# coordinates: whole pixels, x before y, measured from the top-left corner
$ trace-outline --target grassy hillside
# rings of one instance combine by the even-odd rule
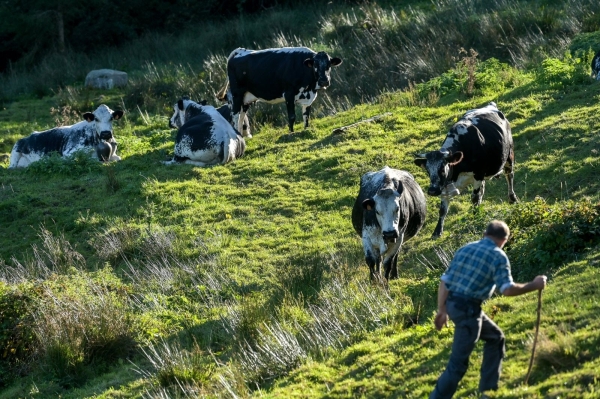
[[[513,234],[506,247],[516,280],[525,281],[542,272],[551,277],[544,301],[538,354],[529,387],[522,384],[530,354],[536,305],[535,293],[519,298],[494,297],[485,307],[507,334],[508,350],[498,398],[599,398],[598,266],[600,259],[600,84],[589,77],[591,57],[600,44],[600,2],[508,1],[487,2],[454,0],[428,2],[322,3],[299,9],[274,8],[258,16],[183,28],[180,36],[155,35],[96,53],[55,55],[28,70],[23,64],[0,77],[0,398],[381,397],[426,397],[447,360],[452,329],[437,333],[432,325],[438,281],[455,248],[479,237],[491,218],[507,220]],[[400,278],[386,286],[370,283],[360,240],[351,227],[350,215],[361,175],[387,165],[410,171],[423,188],[429,183],[426,174],[413,164],[413,154],[439,148],[448,128],[467,110],[495,101],[512,123],[516,152],[515,190],[521,202],[508,206],[505,179],[489,181],[482,206],[472,210],[468,193],[452,201],[443,238],[430,240],[438,215],[438,199],[427,197],[428,220],[422,232],[402,247]],[[302,44],[344,58],[344,63],[332,73],[333,85],[316,100],[311,128],[288,134],[283,106],[258,105],[250,110],[253,134],[244,157],[229,165],[202,169],[185,165],[165,166],[161,161],[171,158],[176,131],[167,128],[172,105],[182,94],[210,100],[224,81],[224,59],[234,47],[260,48]],[[127,112],[114,126],[122,162],[103,165],[79,155],[65,160],[52,156],[24,170],[7,170],[10,151],[15,141],[35,131],[75,122],[101,103]],[[95,91],[81,87],[87,70],[103,66],[127,70],[130,85],[123,90]],[[457,396],[476,398],[479,350]],[[334,130],[378,115],[378,120],[339,131]]]
[[[541,345],[530,387],[520,386],[527,367],[535,313],[535,296],[492,299],[485,308],[507,332],[509,351],[498,397],[596,397],[599,386],[595,373],[599,366],[597,302],[600,225],[598,183],[600,139],[600,84],[589,79],[589,53],[581,52],[578,57],[548,58],[536,70],[520,71],[492,59],[484,62],[467,57],[453,70],[407,91],[381,94],[377,101],[315,120],[310,128],[289,134],[283,124],[263,124],[249,141],[246,156],[230,165],[202,169],[189,166],[165,166],[159,162],[171,156],[175,132],[167,127],[167,115],[132,109],[115,126],[122,162],[102,166],[79,156],[65,161],[52,157],[23,170],[0,169],[0,302],[1,324],[0,398],[163,397],[424,397],[447,360],[451,329],[436,333],[431,323],[439,277],[454,248],[478,237],[491,218],[506,219],[514,234],[507,247],[515,276],[522,281],[542,272],[552,277],[544,298]],[[483,204],[473,212],[467,194],[452,203],[443,239],[430,240],[437,216],[438,200],[429,197],[427,223],[422,233],[403,247],[401,277],[386,288],[369,282],[360,241],[351,227],[350,214],[361,174],[387,165],[411,171],[423,188],[429,179],[412,163],[413,153],[438,148],[448,128],[463,112],[494,100],[512,123],[517,157],[515,189],[522,202],[509,207],[503,178],[488,183]],[[76,117],[57,96],[12,103],[0,112],[4,154],[15,138]],[[123,92],[73,91],[72,101],[87,101],[92,108],[103,102],[118,109]],[[473,366],[460,388],[461,397],[476,397],[478,355],[473,356]],[[337,134],[333,129],[382,114],[378,122],[361,124]]]

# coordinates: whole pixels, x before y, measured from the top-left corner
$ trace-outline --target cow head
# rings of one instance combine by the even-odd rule
[[[325,52],[321,51],[313,56],[312,58],[308,58],[304,60],[304,64],[306,67],[313,68],[314,74],[317,81],[316,89],[322,88],[327,88],[330,84],[330,75],[331,67],[340,65],[343,61],[341,59],[336,57],[332,58]]]
[[[452,175],[451,170],[453,166],[461,162],[463,158],[463,153],[459,151],[453,153],[447,150],[438,150],[416,155],[415,164],[425,170],[428,174],[430,178],[430,185],[427,191],[428,194],[434,196],[439,196],[444,188],[451,182]]]
[[[193,103],[199,106],[207,103],[201,104],[196,103],[188,98],[190,97],[184,96],[174,104],[174,112],[173,116],[169,119],[169,127],[174,129],[181,128],[185,123],[187,119],[186,116],[186,110],[189,105]]]
[[[106,105],[102,104],[93,112],[86,112],[83,116],[86,121],[94,124],[95,134],[102,140],[109,140],[114,139],[112,121],[120,119],[123,115],[123,111],[113,111]]]
[[[399,236],[400,203],[399,202],[403,189],[402,185],[400,183],[397,190],[390,188],[380,189],[374,197],[364,200],[362,204],[363,208],[368,211],[374,211],[377,220],[381,229],[384,241],[387,242],[396,242]]]

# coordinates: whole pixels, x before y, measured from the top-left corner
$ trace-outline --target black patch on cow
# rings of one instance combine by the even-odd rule
[[[187,121],[179,130],[176,139],[176,144],[184,141],[190,143],[190,150],[193,151],[204,150],[212,147],[216,144],[213,139],[213,136],[211,132],[213,127],[213,120],[207,113],[201,113]]]

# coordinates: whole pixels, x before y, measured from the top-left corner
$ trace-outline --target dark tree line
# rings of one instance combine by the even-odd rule
[[[128,0],[124,2],[111,0],[0,0],[0,72],[7,70],[11,64],[31,65],[50,52],[63,52],[68,49],[78,52],[96,50],[103,47],[116,46],[125,41],[134,39],[148,32],[175,32],[189,26],[199,25],[208,20],[228,18],[242,13],[253,14],[275,7],[283,7],[296,5],[300,2],[289,0]]]

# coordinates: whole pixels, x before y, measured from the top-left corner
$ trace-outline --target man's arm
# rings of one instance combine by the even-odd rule
[[[541,275],[534,278],[531,282],[525,283],[515,283],[506,288],[501,293],[506,296],[516,296],[524,294],[533,291],[545,289],[547,278],[545,275]]]
[[[446,307],[446,300],[448,296],[449,292],[444,282],[445,281],[441,281],[438,290],[438,311],[435,317],[434,323],[437,330],[442,330],[443,326],[447,324],[448,317]]]

